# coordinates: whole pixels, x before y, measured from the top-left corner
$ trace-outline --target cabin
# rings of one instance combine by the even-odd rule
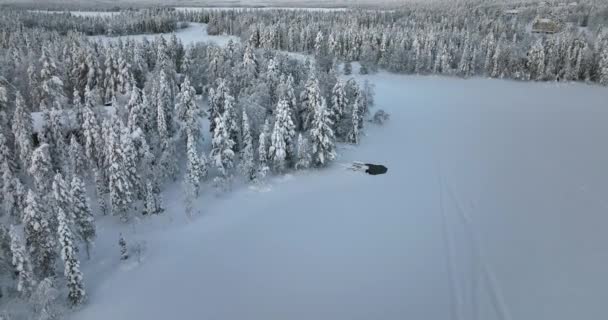
[[[542,19],[538,19],[533,22],[532,29],[532,33],[547,34],[554,34],[558,32],[559,30],[559,24],[555,21],[551,19],[548,19],[544,18]]]

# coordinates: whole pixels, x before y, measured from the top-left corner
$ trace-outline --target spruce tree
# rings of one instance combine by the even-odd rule
[[[227,190],[230,178],[230,171],[233,167],[234,156],[235,156],[233,149],[235,142],[231,139],[224,116],[218,115],[215,119],[215,127],[212,140],[212,148],[210,156],[210,160],[216,168],[220,175],[214,179],[216,184],[220,189]]]
[[[332,122],[334,123],[334,127],[335,131],[337,137],[344,137],[344,132],[340,132],[339,127],[345,112],[348,107],[349,102],[345,90],[344,83],[342,80],[338,80],[333,88],[332,93],[332,100],[331,109],[330,113]]]
[[[71,201],[74,219],[74,230],[79,239],[84,243],[87,256],[90,260],[90,249],[96,236],[96,233],[93,215],[91,211],[84,183],[78,176],[74,176],[71,181],[70,190]]]
[[[162,199],[160,193],[155,186],[150,178],[146,182],[146,195],[144,203],[144,208],[143,215],[151,214],[149,215],[156,214],[161,214],[164,210],[162,203]]]
[[[94,106],[95,100],[93,92],[87,88],[85,92],[85,103],[83,109],[83,125],[82,123],[83,132],[84,152],[91,166],[103,167],[105,161],[104,154],[105,156],[104,148],[105,142],[103,138],[101,125],[94,111]]]
[[[545,56],[544,47],[542,39],[538,39],[531,48],[527,54],[528,58],[528,63],[527,61],[530,76],[530,80],[542,80],[545,73]]]
[[[17,91],[15,102],[15,110],[13,118],[12,131],[15,138],[15,145],[17,148],[17,154],[23,168],[28,168],[34,147],[32,139],[33,131],[33,127],[31,115],[21,94]]]
[[[104,187],[105,179],[104,175],[101,170],[94,167],[92,171],[95,184],[96,198],[99,211],[103,215],[107,215],[108,211],[106,200],[106,188]]]
[[[12,258],[12,263],[15,269],[17,280],[17,290],[23,297],[29,297],[36,282],[32,270],[28,254],[25,248],[21,237],[15,227],[16,226],[11,226],[9,231],[10,241],[10,247]]]
[[[74,175],[80,175],[84,173],[86,169],[86,161],[83,149],[79,142],[77,140],[75,135],[73,134],[70,139],[69,151],[68,152],[70,167],[70,172]]]
[[[600,76],[599,82],[603,85],[608,86],[608,45],[605,45],[603,50],[601,52],[600,61],[600,65],[599,63],[600,68],[599,72]]]
[[[40,194],[46,194],[48,191],[52,181],[53,173],[51,160],[49,152],[49,144],[43,144],[36,148],[33,153],[32,156],[31,164],[28,170],[29,173],[33,179],[36,191]]]
[[[120,136],[122,126],[120,120],[115,117],[114,124],[110,129],[108,133],[108,142],[107,149],[109,161],[108,175],[110,200],[111,206],[111,211],[113,215],[120,216],[121,220],[128,221],[128,210],[133,198],[133,187],[129,178],[126,167],[127,158],[124,152]]]
[[[322,99],[318,81],[315,74],[314,70],[311,70],[310,73],[309,78],[306,83],[304,92],[302,92],[301,97],[301,108],[299,112],[300,114],[300,128],[304,131],[308,131],[311,127],[311,123],[313,120],[315,110],[319,108],[321,104],[321,99]]]
[[[0,181],[2,186],[0,195],[0,199],[2,199],[2,206],[0,209],[0,214],[4,208],[4,211],[14,222],[22,222],[23,209],[25,208],[25,188],[19,177],[15,175],[6,162],[4,164],[0,164],[0,172],[2,172],[2,176]]]
[[[80,263],[77,257],[75,246],[73,242],[74,237],[70,226],[72,223],[69,216],[65,213],[63,209],[59,208],[57,212],[59,245],[60,247],[61,257],[64,262],[64,275],[66,279],[66,283],[68,290],[68,301],[74,307],[82,304],[86,299],[86,295],[83,276],[80,270]]]
[[[311,124],[311,128],[309,133],[311,142],[312,152],[312,157],[313,165],[317,167],[325,166],[336,157],[334,141],[335,139],[329,112],[326,106],[325,101],[322,97],[321,105],[315,109],[313,120]]]
[[[0,131],[0,164],[5,164],[12,170],[16,169],[16,164],[15,164],[11,148],[9,146],[9,142],[4,134]]]
[[[191,195],[196,198],[199,194],[200,183],[204,176],[206,170],[205,168],[206,164],[201,161],[201,157],[199,157],[194,139],[191,134],[188,134],[187,139],[187,170],[185,178],[186,185],[193,194]]]
[[[25,240],[33,261],[33,266],[36,274],[40,278],[45,278],[55,275],[55,262],[56,258],[54,233],[48,219],[49,213],[41,205],[39,197],[31,190],[27,191],[26,203],[23,218]]]
[[[309,148],[308,140],[300,132],[298,135],[298,139],[297,156],[296,154],[297,161],[295,167],[297,170],[308,169],[311,163],[311,156]]]
[[[280,100],[276,110],[274,127],[270,138],[271,142],[269,149],[269,158],[272,163],[275,170],[281,172],[285,169],[286,161],[293,157],[293,140],[295,137],[295,125],[293,124],[287,100]]]
[[[181,86],[181,90],[177,97],[176,112],[176,116],[180,124],[180,128],[184,136],[186,136],[188,131],[197,143],[202,139],[199,122],[200,118],[203,113],[199,107],[195,100],[196,92],[190,83],[190,79],[187,76]]]
[[[263,128],[259,135],[258,140],[258,170],[256,176],[259,181],[263,180],[266,176],[268,171],[269,171],[268,156],[270,129],[270,122],[268,118],[265,121]]]
[[[359,144],[359,125],[361,117],[361,105],[362,101],[360,92],[357,92],[354,100],[354,104],[352,106],[349,131],[347,139],[348,142],[354,144]]]
[[[247,113],[243,110],[242,120],[241,141],[240,160],[239,169],[241,173],[244,177],[250,181],[254,181],[256,178],[256,170],[254,161],[254,150],[253,139],[250,131],[249,120]]]
[[[245,48],[243,59],[243,65],[245,70],[245,74],[248,80],[250,81],[257,78],[258,74],[259,66],[252,46],[248,45]]]

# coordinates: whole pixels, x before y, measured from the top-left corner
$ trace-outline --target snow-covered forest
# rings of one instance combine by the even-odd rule
[[[205,213],[207,195],[220,198],[246,187],[264,195],[270,179],[299,172],[322,174],[339,159],[340,150],[356,149],[368,128],[389,121],[389,115],[376,106],[375,84],[364,77],[381,72],[466,78],[479,77],[541,82],[580,82],[596,86],[608,86],[608,5],[602,1],[584,0],[574,3],[556,1],[515,3],[478,1],[415,3],[394,8],[329,10],[162,8],[129,9],[110,14],[77,14],[5,7],[0,9],[0,261],[0,320],[59,319],[88,306],[88,275],[80,269],[87,260],[95,264],[95,251],[108,249],[95,246],[99,228],[134,225],[139,221],[181,216],[192,222]],[[114,234],[116,260],[135,260],[145,248],[129,242],[129,233]],[[206,25],[204,38],[234,36],[223,45],[197,39],[186,44],[176,34],[190,26]],[[181,192],[179,199],[168,199],[177,187]],[[133,38],[121,37],[146,34],[153,37]]]
[[[50,14],[21,11],[2,11],[2,81],[0,87],[2,105],[0,142],[2,153],[2,271],[5,296],[27,299],[54,288],[67,293],[69,305],[78,306],[86,300],[85,279],[79,269],[79,259],[86,258],[95,239],[95,221],[109,215],[127,223],[136,216],[162,215],[164,210],[162,192],[168,182],[181,181],[187,194],[185,215],[193,215],[192,204],[199,197],[201,184],[210,183],[220,192],[228,192],[235,181],[261,185],[267,175],[327,166],[336,156],[336,142],[356,144],[373,100],[372,87],[339,77],[336,63],[321,66],[314,58],[303,60],[272,50],[259,50],[254,44],[229,42],[225,47],[202,43],[187,48],[174,36],[157,38],[153,41],[97,42],[88,40],[85,34],[153,33],[175,29],[176,17],[170,11],[153,10],[103,18],[79,18],[68,14]],[[35,301],[35,309],[44,314],[46,302]],[[92,31],[85,31],[86,26],[93,26]]]

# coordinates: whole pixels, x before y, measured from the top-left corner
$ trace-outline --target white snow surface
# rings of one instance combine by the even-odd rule
[[[606,319],[605,301],[608,221],[608,148],[604,147],[608,130],[608,89],[578,84],[530,83],[495,80],[390,75],[383,73],[364,77],[376,84],[376,105],[392,115],[385,127],[368,126],[360,147],[340,147],[341,158],[329,169],[296,173],[286,178],[270,179],[266,193],[243,187],[219,198],[206,189],[198,204],[202,213],[186,224],[180,187],[169,188],[166,214],[131,226],[122,226],[128,242],[145,241],[147,250],[141,263],[128,262],[119,269],[118,231],[115,226],[100,227],[97,254],[91,262],[82,262],[89,296],[89,304],[70,318],[82,320],[161,319],[325,319],[330,320],[409,319],[464,320],[549,319]],[[344,169],[340,164],[356,160],[387,165],[387,175],[369,176]]]
[[[198,42],[207,42],[216,44],[222,46],[226,45],[231,40],[234,42],[240,42],[239,38],[235,36],[223,35],[213,36],[215,35],[208,35],[207,30],[207,24],[189,22],[187,27],[176,31],[175,33],[174,33],[129,35],[112,37],[104,36],[89,36],[88,38],[95,41],[99,40],[104,41],[118,41],[118,39],[126,40],[131,39],[139,42],[145,38],[151,41],[158,37],[162,36],[168,39],[173,34],[185,45],[191,45]]]
[[[44,10],[27,10],[29,11],[39,13],[46,13],[50,14],[63,13],[69,12],[71,14],[75,16],[86,17],[111,17],[121,13],[118,11],[64,11]]]
[[[244,10],[281,10],[298,11],[302,10],[304,11],[325,12],[329,12],[346,11],[350,10],[352,9],[343,7],[333,8],[324,8],[302,7],[279,7],[274,6],[270,7],[175,7],[176,10],[181,11],[195,11],[212,10],[221,11]]]

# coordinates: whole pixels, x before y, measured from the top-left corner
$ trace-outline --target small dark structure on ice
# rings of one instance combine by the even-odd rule
[[[360,162],[354,162],[350,167],[346,167],[354,171],[361,171],[366,173],[370,175],[378,175],[385,174],[388,170],[387,166]]]
[[[364,171],[367,173],[371,175],[376,175],[385,174],[388,170],[388,168],[382,165],[369,164],[365,164],[367,167],[368,168]]]

